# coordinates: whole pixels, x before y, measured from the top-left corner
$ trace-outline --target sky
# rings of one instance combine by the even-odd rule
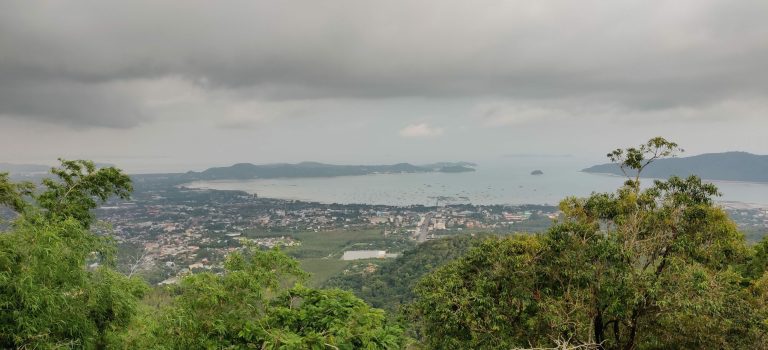
[[[521,155],[568,155],[598,160],[611,149],[635,145],[657,135],[676,141],[691,154],[737,150],[768,155],[768,0],[578,0],[475,0],[302,1],[222,0],[213,1],[111,0],[50,1],[1,0],[0,5],[0,162],[53,164],[58,157],[91,159],[114,164],[133,172],[199,170],[216,164],[314,161],[354,164],[449,161],[489,162]]]

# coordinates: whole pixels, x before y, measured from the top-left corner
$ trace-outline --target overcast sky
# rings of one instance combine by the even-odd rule
[[[342,163],[375,163],[443,161],[490,161],[511,154],[566,154],[597,159],[614,147],[634,145],[656,135],[676,140],[692,154],[732,150],[768,153],[768,0],[603,0],[455,1],[451,0],[323,1],[221,1],[98,0],[58,1],[4,0],[0,2],[0,161],[51,163],[59,156],[112,162],[131,171],[197,169],[236,162],[319,161]]]

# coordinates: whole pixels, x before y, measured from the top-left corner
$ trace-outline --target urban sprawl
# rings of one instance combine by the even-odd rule
[[[266,248],[280,247],[284,249],[301,245],[301,240],[296,237],[298,232],[321,235],[325,232],[356,230],[374,230],[381,235],[381,244],[370,247],[371,251],[349,252],[344,256],[377,257],[394,257],[401,250],[427,240],[442,236],[466,232],[494,232],[499,233],[543,231],[559,216],[558,207],[537,205],[510,206],[461,204],[440,206],[396,206],[349,204],[329,204],[262,198],[239,191],[204,190],[170,186],[142,189],[140,185],[131,201],[111,202],[99,209],[96,216],[107,224],[102,227],[103,233],[111,233],[121,249],[121,268],[149,273],[149,279],[155,283],[174,283],[180,275],[201,270],[220,271],[225,255],[245,245],[256,245]],[[724,207],[742,228],[750,232],[764,232],[768,225],[768,209],[734,203],[723,203]]]

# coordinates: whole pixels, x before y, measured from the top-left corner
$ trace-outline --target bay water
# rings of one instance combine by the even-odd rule
[[[459,203],[487,204],[545,204],[554,205],[567,196],[587,196],[593,192],[613,192],[626,180],[621,176],[585,173],[580,170],[592,164],[579,160],[567,158],[541,159],[515,158],[502,161],[477,165],[476,172],[453,173],[377,174],[361,176],[344,176],[340,177],[197,181],[183,185],[192,188],[204,188],[226,190],[242,190],[262,197],[310,201],[325,203],[397,205],[401,206],[418,204],[427,205]],[[768,208],[768,183],[750,183],[713,181],[723,194],[717,201],[739,202]],[[541,170],[543,175],[531,175],[533,170]],[[643,179],[644,184],[650,184],[653,180]]]

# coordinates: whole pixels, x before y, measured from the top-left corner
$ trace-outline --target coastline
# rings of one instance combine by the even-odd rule
[[[444,186],[442,181],[434,182],[435,178],[426,179],[416,174],[405,174],[404,178],[412,178],[396,185],[389,185],[392,174],[380,176],[352,176],[343,178],[276,179],[191,181],[176,185],[190,189],[239,191],[264,198],[280,200],[335,204],[380,205],[398,207],[419,206],[432,206],[437,201],[444,204],[497,205],[557,205],[561,199],[571,196],[582,197],[589,196],[589,191],[574,193],[570,192],[559,194],[557,189],[548,187],[547,184],[538,184],[535,188],[530,184],[520,185],[486,186],[478,182],[475,187],[466,188],[462,187]],[[767,197],[750,195],[748,194],[768,192],[767,184],[737,183],[730,183],[725,189],[721,189],[726,195],[714,201],[730,207],[768,208]],[[611,174],[598,174],[616,180],[622,177]],[[611,192],[596,187],[593,192]],[[373,182],[364,179],[379,178]],[[448,178],[451,176],[440,176],[437,178]]]
[[[752,184],[757,185],[768,186],[768,181],[763,182],[759,181],[753,181],[731,180],[723,180],[706,178],[702,178],[702,182],[703,181],[714,183],[744,184]],[[615,177],[621,178],[626,176],[617,174],[604,172],[591,172],[583,170],[579,171],[586,174],[602,176]],[[641,179],[660,180],[665,180],[661,178],[645,177],[640,176]]]

